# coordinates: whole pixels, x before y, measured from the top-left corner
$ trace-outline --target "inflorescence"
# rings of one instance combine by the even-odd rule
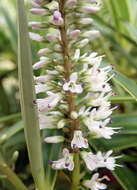
[[[89,171],[94,172],[90,180],[84,180],[80,183],[86,187],[92,190],[105,189],[108,187],[103,183],[100,182],[105,179],[108,180],[110,179],[106,176],[99,178],[99,173],[95,173],[98,168],[106,168],[113,171],[116,166],[120,166],[116,162],[117,157],[112,156],[112,150],[104,153],[100,152],[95,153],[89,148],[88,139],[95,138],[100,138],[111,139],[112,135],[119,132],[120,128],[114,128],[107,126],[111,123],[110,116],[117,107],[112,107],[109,98],[113,95],[112,88],[109,82],[114,75],[113,66],[107,66],[103,67],[101,63],[104,56],[99,56],[97,52],[90,52],[92,41],[101,35],[98,30],[92,28],[93,18],[92,20],[92,15],[98,12],[101,7],[101,3],[96,0],[55,0],[51,1],[45,0],[34,0],[30,2],[32,7],[30,10],[31,13],[38,16],[41,21],[35,22],[29,22],[29,24],[35,32],[30,32],[30,37],[31,39],[42,43],[43,48],[38,51],[39,61],[33,65],[33,70],[41,70],[41,76],[34,77],[35,83],[36,94],[42,94],[42,98],[38,98],[35,102],[38,107],[38,112],[40,129],[57,129],[62,131],[62,136],[55,136],[47,137],[43,140],[47,143],[63,143],[62,157],[56,161],[50,161],[51,167],[56,170],[67,169],[72,172],[75,168],[74,155],[80,155],[80,159],[84,161]]]

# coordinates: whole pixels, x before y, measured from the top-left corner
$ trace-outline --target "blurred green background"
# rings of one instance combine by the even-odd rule
[[[0,151],[5,159],[13,169],[29,187],[31,189],[33,189],[33,181],[30,172],[23,130],[23,124],[21,120],[19,97],[18,75],[17,66],[17,29],[16,6],[16,1],[2,0],[0,2]],[[105,61],[115,65],[116,70],[119,71],[131,79],[136,83],[137,81],[137,0],[103,0],[103,7],[99,14],[90,16],[95,19],[94,20],[93,28],[97,29],[101,32],[101,36],[96,40],[92,41],[91,48],[92,50],[106,55]],[[121,152],[125,154],[124,160],[126,167],[123,171],[124,173],[119,173],[120,178],[117,182],[109,171],[102,171],[108,174],[112,179],[112,183],[108,189],[115,190],[120,190],[124,189],[137,190],[137,116],[137,103],[134,101],[120,103],[120,110],[112,117],[116,122],[116,126],[120,126],[127,127],[121,136],[114,137],[114,139],[110,145],[117,153]],[[0,190],[13,190],[15,189],[0,172]],[[32,42],[33,63],[38,60],[36,53],[40,46],[38,43]],[[127,92],[116,83],[114,83],[115,92],[120,96],[126,96]],[[26,0],[26,8],[29,22],[37,20],[34,16],[30,15],[29,10],[29,0]],[[60,181],[64,181],[65,187],[69,185],[61,171],[58,176],[57,188]],[[122,185],[125,182],[121,181],[124,177],[128,179],[131,178],[127,184]],[[92,142],[91,144],[95,143],[97,148],[100,141],[97,142]],[[3,134],[7,133],[7,138],[4,140]],[[137,90],[133,88],[137,98]],[[107,148],[109,142],[104,142]],[[65,188],[59,186],[60,190]],[[115,174],[117,179],[118,174]],[[123,187],[118,184],[120,183]]]

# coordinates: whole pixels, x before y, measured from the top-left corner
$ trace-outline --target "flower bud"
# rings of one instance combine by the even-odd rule
[[[62,136],[52,136],[50,137],[46,137],[44,140],[45,142],[50,143],[60,143],[64,141],[64,137]]]
[[[62,129],[65,125],[66,123],[67,122],[63,119],[59,121],[57,125],[57,128],[60,129]]]
[[[93,39],[100,36],[100,32],[97,30],[92,30],[85,32],[83,35],[83,36],[88,37]]]
[[[75,30],[70,33],[70,38],[75,39],[77,39],[80,34],[80,30]]]
[[[50,80],[51,78],[51,76],[49,75],[43,75],[45,76],[34,77],[35,84],[36,83],[44,83]]]
[[[52,42],[52,43],[57,41],[57,36],[54,34],[50,34],[49,32],[46,36],[46,39],[51,42]]]
[[[37,56],[43,56],[49,53],[51,53],[51,50],[48,48],[42,48],[44,49],[40,49],[37,54],[39,55]]]
[[[43,3],[43,0],[35,0],[36,3],[40,5]]]
[[[40,8],[40,5],[33,1],[31,1],[30,4],[32,7],[33,8]]]
[[[61,45],[57,44],[54,46],[54,50],[58,52],[61,52],[62,50]]]
[[[62,72],[64,72],[64,67],[59,65],[55,67],[57,71]]]
[[[80,41],[79,46],[79,48],[81,48],[87,45],[89,41],[88,39],[83,39],[85,40]]]
[[[64,21],[62,17],[60,12],[59,11],[55,11],[53,15],[53,18],[52,23],[55,25],[59,25],[57,26],[63,25]]]
[[[43,67],[48,63],[49,63],[50,59],[46,57],[41,57],[39,62],[38,62],[33,65],[33,69],[35,70],[39,69]]]
[[[78,22],[81,24],[88,25],[86,24],[91,24],[93,21],[93,19],[91,18],[83,18]]]
[[[90,5],[83,6],[80,10],[82,12],[90,14],[90,13],[93,14],[97,13],[100,9],[100,5],[98,3],[96,6]]]
[[[30,11],[31,13],[36,15],[43,16],[50,14],[49,13],[46,9],[40,8],[34,8],[30,9]]]
[[[28,26],[29,24],[30,28],[31,26],[33,30],[39,30],[41,27],[41,23],[39,22],[29,22]]]
[[[71,114],[71,119],[75,120],[76,119],[78,118],[78,113],[74,111],[72,111]]]
[[[67,8],[72,8],[76,5],[77,1],[78,0],[68,0],[67,4]]]
[[[29,35],[30,39],[40,42],[43,41],[43,37],[36,33],[29,32]]]
[[[96,0],[85,0],[85,2],[90,3],[98,3],[98,1]]]

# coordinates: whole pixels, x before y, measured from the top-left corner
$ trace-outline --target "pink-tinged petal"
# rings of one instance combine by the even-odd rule
[[[78,74],[75,72],[71,74],[70,77],[70,81],[75,83],[76,82],[78,78]]]
[[[68,157],[69,155],[69,151],[66,147],[65,149],[64,147],[62,155],[65,157]]]
[[[59,11],[55,11],[53,15],[53,18],[52,23],[55,25],[63,25],[64,21],[62,17],[60,12]]]

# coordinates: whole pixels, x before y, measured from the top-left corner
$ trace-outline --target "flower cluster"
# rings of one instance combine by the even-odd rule
[[[89,170],[94,172],[97,168],[106,168],[110,170],[114,170],[115,166],[119,166],[116,162],[117,157],[111,156],[112,152],[111,150],[105,153],[100,152],[94,153],[91,151],[88,143],[88,137],[95,138],[100,138],[111,139],[112,135],[118,132],[119,128],[116,129],[108,126],[111,123],[110,116],[116,107],[112,108],[109,99],[113,94],[111,86],[109,82],[114,75],[113,66],[102,66],[102,58],[105,56],[100,56],[95,52],[89,52],[91,46],[91,42],[101,35],[97,30],[92,28],[92,24],[93,20],[91,16],[99,11],[101,7],[101,3],[96,0],[62,0],[58,1],[34,0],[31,3],[31,13],[39,16],[46,21],[32,22],[28,23],[36,32],[30,32],[30,39],[43,43],[43,48],[38,51],[39,61],[33,65],[33,70],[40,70],[43,75],[35,77],[34,76],[36,93],[40,97],[33,103],[37,104],[38,110],[40,129],[53,129],[62,130],[63,136],[55,136],[47,137],[43,140],[47,143],[57,143],[64,142],[64,148],[62,154],[62,158],[56,161],[50,161],[51,167],[56,170],[63,169],[67,169],[71,171],[75,169],[75,163],[74,159],[75,155],[80,155]],[[106,189],[106,185],[100,182],[104,179],[109,179],[105,176],[99,179],[99,174],[95,173],[90,180],[85,180],[82,184],[91,190]]]

